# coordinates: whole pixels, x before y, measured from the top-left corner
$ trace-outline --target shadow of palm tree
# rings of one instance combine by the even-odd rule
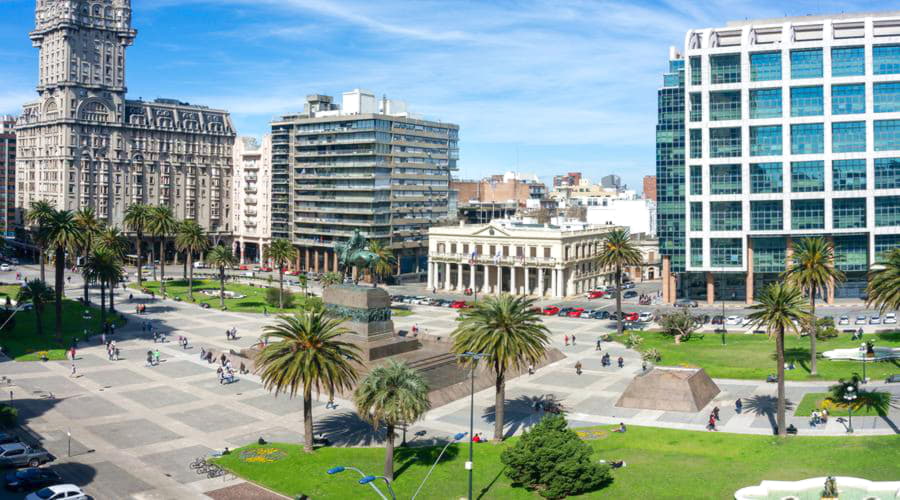
[[[314,432],[317,436],[321,434],[334,446],[370,446],[374,444],[384,443],[386,433],[383,426],[376,431],[369,423],[359,417],[355,412],[347,411],[320,418],[314,422]]]
[[[765,395],[758,395],[743,399],[743,408],[745,412],[752,412],[758,416],[766,416],[773,430],[777,428],[776,416],[777,408],[777,397]],[[794,409],[794,403],[787,399],[785,399],[785,407],[786,413]]]
[[[543,394],[538,396],[524,395],[512,400],[508,399],[504,401],[504,437],[509,437],[513,435],[521,428],[527,428],[539,422],[546,413],[542,408],[557,407],[565,411],[559,399],[553,394]],[[481,419],[492,424],[496,421],[496,406],[492,405],[486,408]]]
[[[401,475],[412,465],[416,463],[429,467],[441,456],[441,462],[445,462],[453,459],[460,453],[460,444],[448,446],[442,456],[440,455],[447,441],[439,442],[432,446],[422,447],[406,447],[396,448],[394,454],[395,464],[399,464],[399,467],[395,467],[394,474],[395,478]]]

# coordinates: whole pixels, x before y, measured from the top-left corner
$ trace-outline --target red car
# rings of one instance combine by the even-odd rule
[[[546,306],[542,311],[543,316],[544,315],[551,316],[555,315],[559,312],[560,308],[556,306]]]
[[[629,312],[624,314],[624,320],[630,322],[634,322],[638,321],[640,315],[636,312]]]
[[[465,309],[471,307],[467,302],[459,300],[458,300],[451,303],[450,307],[456,309]]]
[[[246,271],[244,270],[248,270],[248,266],[246,265],[240,265],[239,270]]]
[[[575,308],[567,314],[568,317],[579,318],[584,311],[584,308]]]
[[[606,294],[602,291],[598,290],[593,290],[588,293],[588,299],[596,299],[601,298]]]
[[[266,266],[262,266],[261,268],[260,266],[260,270],[266,272],[271,272],[273,269],[270,267]]]

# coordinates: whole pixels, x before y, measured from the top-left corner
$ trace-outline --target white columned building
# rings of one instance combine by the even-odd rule
[[[597,265],[596,260],[602,239],[614,226],[590,225],[577,221],[558,225],[530,224],[516,220],[495,220],[488,224],[433,227],[429,229],[428,288],[461,291],[470,290],[480,293],[511,293],[531,296],[560,298],[585,292],[606,283],[611,275]]]

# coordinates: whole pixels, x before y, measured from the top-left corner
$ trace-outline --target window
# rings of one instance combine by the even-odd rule
[[[885,83],[874,83],[873,88],[874,112],[878,113],[887,112],[896,112],[900,111],[900,82],[887,82]]]
[[[741,238],[714,238],[710,240],[710,249],[711,265],[714,267],[741,267],[742,263],[743,247]]]
[[[824,229],[824,200],[791,200],[791,226],[792,230]]]
[[[752,238],[753,258],[753,268],[756,273],[779,273],[785,270],[786,264],[786,242],[784,238]]]
[[[690,195],[703,195],[703,189],[702,167],[698,165],[691,165],[690,168]]]
[[[791,117],[808,116],[819,116],[824,114],[824,99],[822,86],[813,86],[809,87],[795,87],[791,88]]]
[[[873,47],[873,74],[895,74],[900,73],[900,45],[877,45]]]
[[[703,246],[702,239],[696,238],[691,238],[690,242],[691,246],[691,266],[696,267],[703,267]]]
[[[883,151],[900,150],[900,120],[874,120],[874,151]]]
[[[804,161],[802,162],[791,162],[791,192],[811,192],[824,191],[824,161]]]
[[[900,247],[900,235],[875,235],[875,251],[876,259],[880,261],[880,260],[884,259],[884,253],[894,249]]]
[[[875,183],[875,189],[893,189],[900,188],[900,158],[879,158],[875,160],[874,171]]]
[[[729,91],[725,92],[712,92],[708,95],[710,99],[709,108],[710,121],[729,120],[741,119],[741,95],[740,91]]]
[[[710,202],[710,231],[742,231],[742,211],[741,202]]]
[[[782,128],[779,124],[775,126],[768,126],[750,127],[750,156],[769,156],[782,154]]]
[[[691,222],[690,226],[692,231],[703,231],[703,213],[702,202],[690,202],[690,212]]]
[[[750,54],[750,60],[751,64],[750,71],[751,81],[760,81],[781,80],[782,76],[781,52],[765,52],[761,53]]]
[[[804,78],[819,78],[823,76],[823,61],[821,49],[800,49],[791,51],[791,78],[795,79]]]
[[[752,231],[775,231],[782,230],[783,226],[783,203],[780,201],[750,201],[750,207],[751,213],[750,215]]]
[[[875,197],[875,224],[877,227],[896,226],[900,226],[900,196],[889,196],[885,197]]]
[[[709,129],[710,137],[710,157],[714,158],[733,157],[740,157],[742,152],[741,135],[741,127],[734,127],[732,128],[713,128]]]
[[[702,121],[702,95],[699,93],[690,93],[690,121],[695,122]]]
[[[855,76],[861,76],[865,75],[865,52],[863,47],[834,47],[831,52],[832,56],[832,77]]]
[[[690,129],[690,158],[702,158],[702,130],[698,129]]]
[[[832,114],[836,115],[843,114],[854,114],[865,113],[865,84],[855,84],[851,85],[832,85]]]
[[[820,123],[812,124],[797,124],[791,125],[791,154],[820,154],[824,152],[824,125]]]
[[[709,59],[710,61],[710,84],[736,83],[741,81],[741,58],[740,54],[726,54],[722,55],[711,55]]]
[[[710,165],[710,194],[741,194],[741,164],[728,164],[726,165]]]
[[[702,79],[701,58],[698,56],[691,56],[690,59],[691,81],[691,85],[702,85]]]
[[[832,201],[833,227],[836,229],[866,228],[866,198],[837,198]]]
[[[782,164],[777,162],[771,163],[755,163],[750,165],[750,181],[751,193],[781,193],[783,190],[783,181]]]
[[[862,271],[867,271],[869,267],[868,256],[868,237],[856,235],[849,236],[834,236],[834,253],[835,267],[840,270],[845,272]]]
[[[863,120],[859,122],[837,122],[832,124],[832,152],[838,153],[843,152],[866,152],[866,124]]]
[[[855,159],[851,160],[836,160],[832,161],[832,169],[833,191],[839,191],[862,190],[866,189],[866,160],[862,159]]]
[[[773,89],[760,89],[750,90],[749,96],[750,102],[750,119],[769,118],[778,118],[782,116],[782,91],[780,87]]]

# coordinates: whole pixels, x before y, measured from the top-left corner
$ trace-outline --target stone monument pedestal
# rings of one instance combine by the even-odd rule
[[[362,361],[371,361],[415,350],[420,347],[419,340],[396,336],[391,318],[391,302],[389,294],[384,289],[354,285],[333,285],[325,288],[323,295],[323,299],[327,309],[337,316],[347,318],[341,325],[350,331],[341,338],[359,347]]]

